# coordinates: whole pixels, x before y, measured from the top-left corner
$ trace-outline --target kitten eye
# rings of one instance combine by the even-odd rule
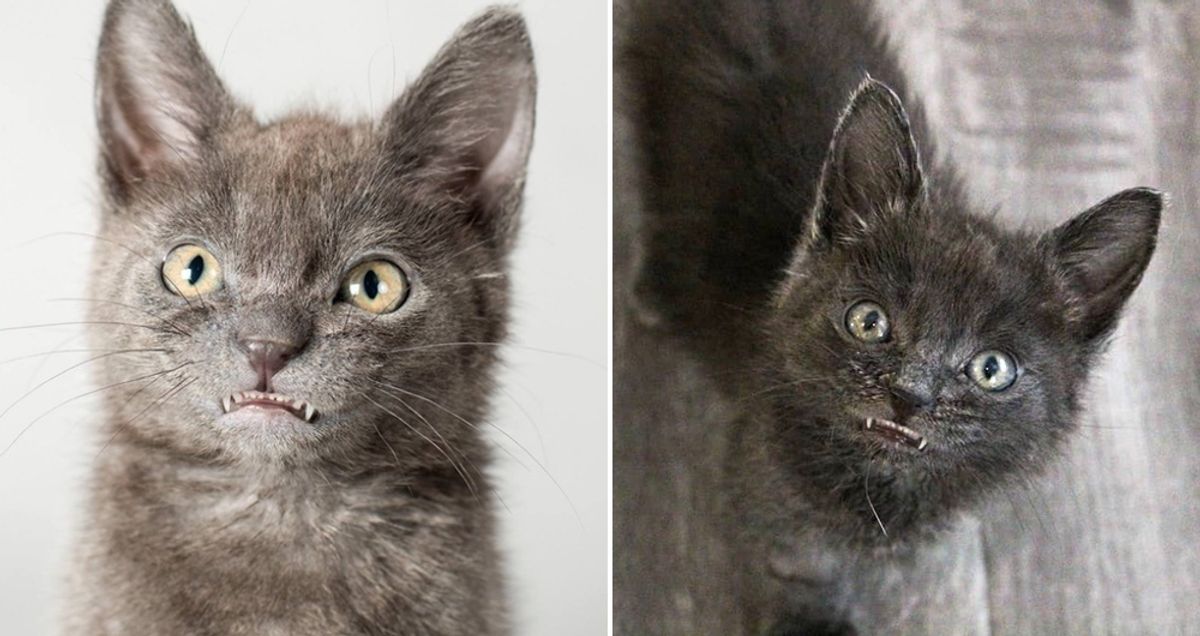
[[[988,350],[976,354],[969,363],[967,369],[967,375],[983,389],[995,392],[1006,390],[1014,383],[1017,377],[1017,366],[1015,360],[1008,354],[995,350]]]
[[[339,298],[371,313],[380,314],[391,312],[400,307],[407,298],[409,289],[407,277],[401,269],[393,263],[382,260],[373,260],[355,266],[344,279],[340,291]]]
[[[220,264],[212,253],[202,247],[192,244],[184,244],[172,249],[164,260],[161,271],[161,277],[168,290],[186,298],[192,298],[211,293],[221,288],[223,281]]]
[[[890,325],[888,317],[881,306],[871,301],[860,301],[851,306],[847,312],[845,319],[845,327],[853,336],[862,341],[872,343],[884,342],[890,334]]]

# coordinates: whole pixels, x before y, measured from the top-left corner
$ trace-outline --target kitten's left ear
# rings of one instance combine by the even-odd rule
[[[909,118],[898,96],[883,83],[867,78],[857,89],[837,124],[822,171],[810,237],[816,242],[834,243],[847,240],[867,229],[882,216],[914,208],[924,194],[924,180],[916,144],[911,134]]]
[[[516,227],[535,118],[536,79],[531,46],[523,19],[516,11],[494,7],[465,25],[442,50],[414,84],[383,116],[389,155],[397,162],[397,170],[418,177],[467,203],[472,215],[470,221],[483,229],[489,239],[506,248]]]
[[[1084,340],[1089,341],[1106,336],[1115,327],[1121,308],[1140,281],[1154,251],[1163,203],[1163,193],[1147,188],[1134,188],[1119,193],[1101,202],[1050,232],[1042,239],[1059,269],[1065,275],[1069,289],[1079,309],[1074,319],[1079,326]]]

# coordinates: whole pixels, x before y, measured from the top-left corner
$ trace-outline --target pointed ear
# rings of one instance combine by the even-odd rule
[[[1160,192],[1146,188],[1136,188],[1121,192],[1101,202],[1048,233],[1042,240],[1058,268],[1063,274],[1076,307],[1071,319],[1078,324],[1083,340],[1090,341],[1107,336],[1115,326],[1122,307],[1140,281],[1154,251],[1164,197]]]
[[[110,190],[119,198],[127,198],[141,182],[178,168],[197,157],[216,126],[232,108],[231,99],[202,51],[191,28],[179,15],[168,0],[112,0],[108,5],[98,52],[96,97],[104,173]]]
[[[488,238],[506,247],[515,230],[534,127],[536,84],[531,45],[522,17],[511,9],[493,8],[462,27],[424,71],[420,78],[385,114],[383,123],[389,152],[399,170],[417,177],[459,200],[465,202],[471,213],[470,222],[479,226]]]
[[[822,171],[811,231],[813,242],[828,244],[850,240],[869,228],[878,218],[914,207],[924,195],[923,178],[918,151],[910,130],[909,119],[897,95],[883,83],[867,78],[857,89],[837,125]]]

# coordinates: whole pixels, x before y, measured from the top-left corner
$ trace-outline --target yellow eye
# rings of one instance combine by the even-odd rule
[[[879,343],[885,341],[890,334],[890,324],[888,316],[881,306],[871,301],[860,301],[849,308],[845,318],[845,324],[848,331],[859,340],[870,343]]]
[[[409,290],[408,280],[403,271],[393,263],[382,260],[373,260],[357,265],[348,274],[341,285],[340,298],[370,313],[381,314],[393,311],[400,307],[407,298]]]
[[[165,258],[161,272],[164,284],[170,291],[186,298],[192,298],[211,293],[221,288],[223,281],[220,264],[214,256],[206,249],[197,245],[185,244],[174,248]]]

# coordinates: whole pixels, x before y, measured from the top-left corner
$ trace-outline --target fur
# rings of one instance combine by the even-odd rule
[[[1040,233],[1007,229],[968,199],[952,159],[938,160],[918,99],[910,95],[898,63],[877,31],[870,3],[709,1],[630,3],[628,47],[620,56],[641,163],[641,263],[635,291],[642,320],[685,342],[739,410],[726,431],[726,456],[687,458],[691,462],[719,462],[725,467],[720,524],[741,564],[747,632],[804,633],[803,624],[834,632],[851,630],[830,589],[799,601],[783,579],[808,577],[799,561],[837,554],[843,561],[901,553],[919,541],[932,538],[980,499],[1029,478],[1057,454],[1072,432],[1086,380],[1153,253],[1162,205],[1161,193],[1141,187],[1115,194],[1059,227]],[[965,372],[972,357],[986,350],[1002,350],[1016,359],[1020,375],[1006,391],[984,391]],[[880,304],[888,315],[892,334],[878,344],[859,341],[846,328],[847,311],[861,299]],[[924,435],[924,453],[888,442],[862,429],[868,417],[897,420]]]
[[[344,121],[319,113],[297,113],[263,123],[226,91],[187,25],[167,0],[111,0],[106,14],[97,65],[97,116],[101,137],[102,221],[94,255],[91,341],[97,348],[121,350],[96,362],[104,394],[99,453],[91,482],[90,518],[81,538],[68,632],[82,634],[402,634],[508,633],[503,578],[496,542],[484,435],[497,351],[507,332],[507,260],[514,243],[534,120],[535,81],[530,43],[521,16],[506,8],[491,9],[464,26],[379,121]],[[221,396],[255,387],[256,374],[237,342],[248,335],[301,345],[273,381],[276,391],[309,400],[321,414],[311,425],[298,419],[285,426],[230,426],[221,408]],[[388,258],[406,271],[412,290],[397,312],[373,315],[338,300],[339,284],[349,269],[366,258]],[[221,263],[225,286],[204,298],[188,300],[167,290],[159,273],[165,254],[182,242],[204,245]]]

